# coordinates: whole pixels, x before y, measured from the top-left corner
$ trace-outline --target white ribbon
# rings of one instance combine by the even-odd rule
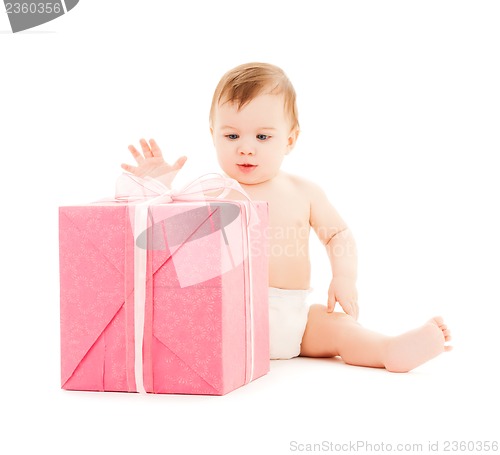
[[[143,249],[138,247],[136,242],[138,233],[143,232],[147,229],[147,215],[149,203],[135,205],[134,210],[134,300],[134,319],[135,361],[134,365],[136,388],[139,393],[146,393],[143,381],[143,357],[142,348],[144,336],[145,307],[146,297],[146,277],[147,249]]]
[[[248,259],[249,281],[249,298],[250,306],[249,304],[250,322],[250,339],[251,359],[250,374],[248,378],[245,378],[246,380],[245,384],[247,384],[253,380],[255,359],[254,354],[254,328],[253,305],[253,292],[252,261],[251,251],[246,251],[246,256]],[[251,238],[250,237],[250,213],[247,208],[246,213],[247,239]],[[248,239],[244,245],[250,245]]]

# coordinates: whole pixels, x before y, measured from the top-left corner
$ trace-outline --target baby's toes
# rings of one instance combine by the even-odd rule
[[[445,338],[446,342],[447,341],[451,340],[451,333],[449,329],[445,329],[447,330],[443,330],[443,334]]]
[[[440,316],[434,316],[430,321],[430,322],[434,322],[437,326],[441,328],[444,324],[444,321],[442,317]]]

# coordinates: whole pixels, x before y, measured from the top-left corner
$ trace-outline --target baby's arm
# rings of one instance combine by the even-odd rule
[[[122,169],[140,177],[148,176],[157,179],[169,188],[178,171],[182,168],[187,159],[185,156],[181,157],[172,165],[165,162],[161,151],[154,139],[151,139],[149,145],[145,139],[141,139],[140,142],[143,153],[138,152],[136,148],[132,145],[128,147],[132,155],[137,162],[137,166],[133,166],[126,164],[121,165]]]
[[[359,310],[357,300],[356,280],[357,276],[357,254],[355,242],[351,232],[336,210],[331,204],[323,190],[317,184],[307,183],[311,207],[310,214],[310,224],[325,247],[331,264],[332,278],[328,294],[328,311],[332,312],[338,301],[345,312],[357,319]]]

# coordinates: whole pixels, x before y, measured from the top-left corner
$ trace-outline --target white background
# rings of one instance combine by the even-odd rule
[[[290,441],[305,443],[364,441],[375,443],[421,443],[426,450],[429,442],[452,440],[498,440],[498,343],[500,234],[498,164],[500,149],[500,5],[495,1],[224,1],[82,0],[68,15],[23,33],[11,34],[6,14],[0,13],[0,93],[1,277],[0,357],[1,414],[8,422],[1,427],[0,452],[5,453],[142,453],[290,453]],[[270,375],[224,397],[162,396],[68,392],[59,390],[59,316],[57,207],[112,196],[120,162],[131,162],[126,145],[154,136],[172,161],[184,153],[189,159],[178,183],[218,169],[208,129],[208,113],[213,91],[224,71],[247,61],[268,61],[284,68],[297,89],[302,134],[294,151],[286,158],[284,169],[320,182],[356,236],[359,252],[360,323],[392,335],[421,324],[434,314],[442,314],[453,331],[455,350],[405,375],[345,366],[340,361],[300,359],[272,363]],[[314,300],[324,302],[328,283],[328,264],[315,238],[312,243]]]

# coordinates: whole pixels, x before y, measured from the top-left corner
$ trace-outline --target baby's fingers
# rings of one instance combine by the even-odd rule
[[[139,165],[144,159],[144,158],[137,150],[133,145],[129,145],[128,148],[134,158]]]
[[[174,163],[173,168],[175,170],[180,170],[183,166],[187,160],[187,158],[186,156],[182,156]]]
[[[162,153],[161,150],[158,145],[154,139],[150,139],[150,145],[151,155],[154,157],[162,157]]]
[[[122,165],[121,163],[121,168],[130,173],[135,174],[137,167],[133,166],[123,163]]]
[[[139,142],[140,142],[144,157],[147,158],[153,157],[154,156],[151,149],[149,145],[145,139],[141,138]]]
[[[341,301],[340,303],[344,312],[349,315],[353,317],[355,319],[357,319],[358,315],[357,306],[356,302],[348,301]]]
[[[352,316],[357,320],[359,316],[359,307],[357,301],[354,301],[351,305],[353,312]]]

